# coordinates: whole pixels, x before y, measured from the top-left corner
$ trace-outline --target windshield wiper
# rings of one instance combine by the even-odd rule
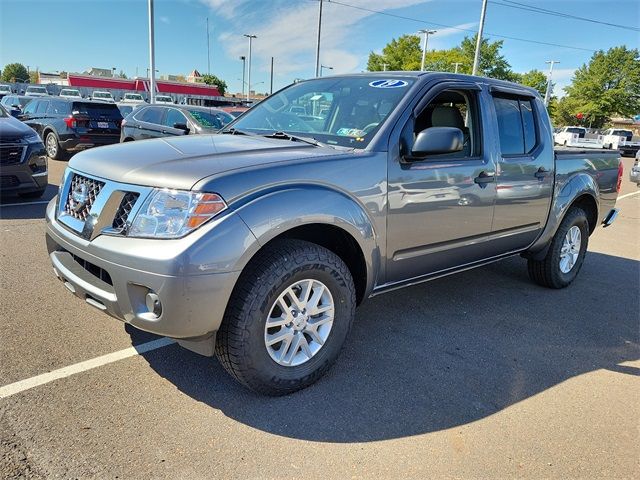
[[[321,142],[312,137],[303,137],[289,134],[283,131],[278,131],[271,134],[266,135],[262,135],[263,137],[270,138],[280,139],[293,141],[297,141],[320,147],[329,147],[331,146]]]
[[[224,134],[241,135],[246,135],[251,136],[256,134],[248,132],[247,131],[239,130],[234,127],[233,127],[226,130],[223,130],[218,133]]]

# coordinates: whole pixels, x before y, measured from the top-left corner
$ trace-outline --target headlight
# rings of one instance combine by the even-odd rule
[[[40,143],[42,142],[39,136],[36,132],[34,132],[24,139],[26,140],[25,141],[30,144]]]
[[[193,192],[164,189],[156,190],[149,195],[135,217],[127,234],[133,237],[178,238],[184,236],[215,216],[226,208],[225,201],[218,195],[213,193]]]

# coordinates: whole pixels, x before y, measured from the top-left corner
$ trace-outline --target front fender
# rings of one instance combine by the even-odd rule
[[[597,218],[600,218],[599,212],[600,208],[599,201],[600,194],[598,185],[592,176],[583,172],[579,172],[562,179],[559,176],[556,181],[556,186],[547,222],[545,228],[540,236],[528,250],[530,253],[535,254],[545,252],[550,242],[567,212],[576,199],[584,195],[588,195],[594,200],[598,213]]]
[[[254,199],[238,208],[237,212],[255,236],[260,245],[264,245],[276,237],[293,228],[313,224],[325,224],[340,228],[352,236],[361,249],[366,263],[367,275],[367,287],[364,298],[371,292],[381,267],[380,251],[377,242],[378,237],[372,220],[360,203],[343,192],[319,185],[298,185],[270,192]]]

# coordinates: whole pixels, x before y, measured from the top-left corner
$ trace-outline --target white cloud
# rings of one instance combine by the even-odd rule
[[[318,2],[273,2],[268,14],[259,18],[245,15],[237,18],[228,17],[233,28],[222,33],[218,38],[231,58],[247,54],[248,40],[241,36],[245,33],[255,34],[258,38],[253,41],[253,53],[254,69],[265,72],[270,69],[270,56],[275,57],[276,74],[290,76],[294,71],[304,76],[311,76],[315,68],[315,52],[317,32]],[[357,39],[359,22],[375,13],[324,2],[324,6],[321,43],[321,63],[332,66],[334,74],[354,72],[361,66],[369,50],[358,52],[349,46]],[[378,0],[374,7],[381,11],[406,7],[426,3],[425,0]],[[225,2],[221,0],[201,0],[224,15],[221,9],[228,3],[233,3],[236,11],[243,2]],[[367,8],[372,5],[365,0],[350,0],[350,4]],[[455,32],[450,29],[442,29],[445,36]],[[264,15],[264,10],[260,8],[260,13]]]
[[[552,75],[552,80],[554,84],[554,94],[558,96],[564,96],[564,88],[571,84],[571,81],[576,70],[576,68],[554,68]]]
[[[162,23],[169,24],[170,24],[170,18],[166,16],[160,16],[159,19]]]
[[[241,7],[248,1],[246,0],[201,0],[199,1],[213,10],[213,11],[227,19],[231,19],[235,17],[238,10]]]

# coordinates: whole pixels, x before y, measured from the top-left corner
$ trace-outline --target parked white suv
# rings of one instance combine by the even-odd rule
[[[122,102],[127,103],[145,103],[145,99],[144,98],[141,94],[135,93],[125,93],[122,99]]]
[[[59,94],[59,97],[66,98],[79,99],[83,98],[79,90],[75,89],[62,89]]]
[[[48,96],[49,94],[46,88],[42,86],[28,86],[25,92],[25,96],[38,97]]]
[[[115,100],[110,92],[104,91],[94,91],[91,96],[92,100],[95,100],[110,103],[115,103]]]

